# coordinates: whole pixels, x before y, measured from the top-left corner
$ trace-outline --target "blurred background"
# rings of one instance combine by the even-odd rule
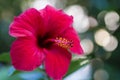
[[[78,33],[81,39],[81,44],[83,48],[85,53],[83,56],[73,55],[73,56],[70,67],[66,75],[63,80],[120,80],[120,43],[119,45],[120,39],[120,5],[120,0],[6,0],[0,0],[0,80],[50,80],[42,69],[44,68],[41,66],[37,69],[35,71],[29,72],[23,72],[17,71],[12,67],[9,53],[11,44],[14,39],[8,35],[9,24],[12,22],[14,16],[18,16],[20,13],[29,8],[32,7],[37,8],[35,9],[40,9],[44,8],[47,4],[51,5],[59,9],[63,9],[66,14],[74,16],[74,21],[73,25],[76,30]]]

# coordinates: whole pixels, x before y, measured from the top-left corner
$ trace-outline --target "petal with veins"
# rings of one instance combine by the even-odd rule
[[[64,76],[68,69],[71,59],[71,55],[67,50],[57,46],[52,46],[51,48],[47,50],[45,48],[44,50],[45,56],[46,54],[45,61],[45,67],[47,74],[51,77],[56,80],[59,79],[57,80],[61,80],[63,76]]]
[[[13,43],[11,47],[10,54],[12,61],[13,66],[17,69],[20,70],[30,71],[33,70],[39,66],[40,66],[44,57],[42,50],[43,49],[40,49],[37,47],[35,42],[36,42],[34,38],[32,37],[20,37],[22,38],[17,38]]]

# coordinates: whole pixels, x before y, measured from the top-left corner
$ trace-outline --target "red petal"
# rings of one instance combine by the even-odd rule
[[[32,37],[21,37],[23,38],[18,38],[12,45],[10,53],[12,61],[13,66],[17,69],[20,70],[30,71],[41,65],[42,59],[43,61],[44,56],[42,52],[43,51],[39,49],[35,43],[36,42],[34,38]]]
[[[61,36],[66,38],[66,39],[74,41],[73,42],[73,47],[70,48],[70,50],[76,54],[82,54],[83,52],[83,50],[80,44],[80,40],[78,35],[74,29],[72,28],[74,27],[71,27],[69,28],[65,31],[63,31],[65,32],[61,34]]]
[[[72,16],[69,16],[62,11],[63,10],[58,10],[48,5],[49,6],[45,6],[47,7],[42,10],[40,10],[40,12],[43,17],[46,24],[46,28],[47,30],[46,31],[48,32],[45,32],[52,36],[55,36],[62,32],[66,29],[72,25],[73,20]]]
[[[39,32],[38,31],[42,33],[40,34],[42,34],[44,30],[42,29],[44,28],[43,24],[42,20],[43,21],[40,15],[40,14],[36,9],[32,8],[30,9],[29,9],[22,13],[20,16],[16,17],[15,18],[13,22],[11,23],[10,28],[9,34],[14,37],[17,37],[30,36],[38,33],[35,32]]]
[[[71,54],[66,50],[57,46],[52,46],[52,48],[48,50],[44,50],[44,51],[46,54],[45,63],[45,67],[47,74],[51,77],[56,80],[62,80],[63,75],[64,76],[68,69],[71,59]]]

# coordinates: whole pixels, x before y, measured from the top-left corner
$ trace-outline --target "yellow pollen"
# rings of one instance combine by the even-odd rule
[[[68,40],[65,38],[60,37],[56,37],[55,41],[57,45],[63,48],[68,49],[72,47],[73,45],[73,41],[72,40]]]

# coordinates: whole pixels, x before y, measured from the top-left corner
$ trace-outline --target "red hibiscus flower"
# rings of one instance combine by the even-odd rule
[[[17,17],[15,17],[14,21],[11,23],[9,33],[12,36],[16,38],[11,47],[10,54],[12,61],[13,66],[18,70],[29,71],[33,70],[38,67],[42,64],[46,65],[45,66],[46,73],[52,78],[55,80],[62,80],[63,75],[64,76],[68,69],[71,59],[71,52],[78,54],[82,54],[83,52],[82,47],[81,49],[79,38],[77,34],[73,28],[72,25],[73,20],[71,16],[66,15],[63,11],[54,9],[54,8],[50,6],[46,6],[45,8],[39,11],[33,8],[27,10],[23,13],[21,14]]]

